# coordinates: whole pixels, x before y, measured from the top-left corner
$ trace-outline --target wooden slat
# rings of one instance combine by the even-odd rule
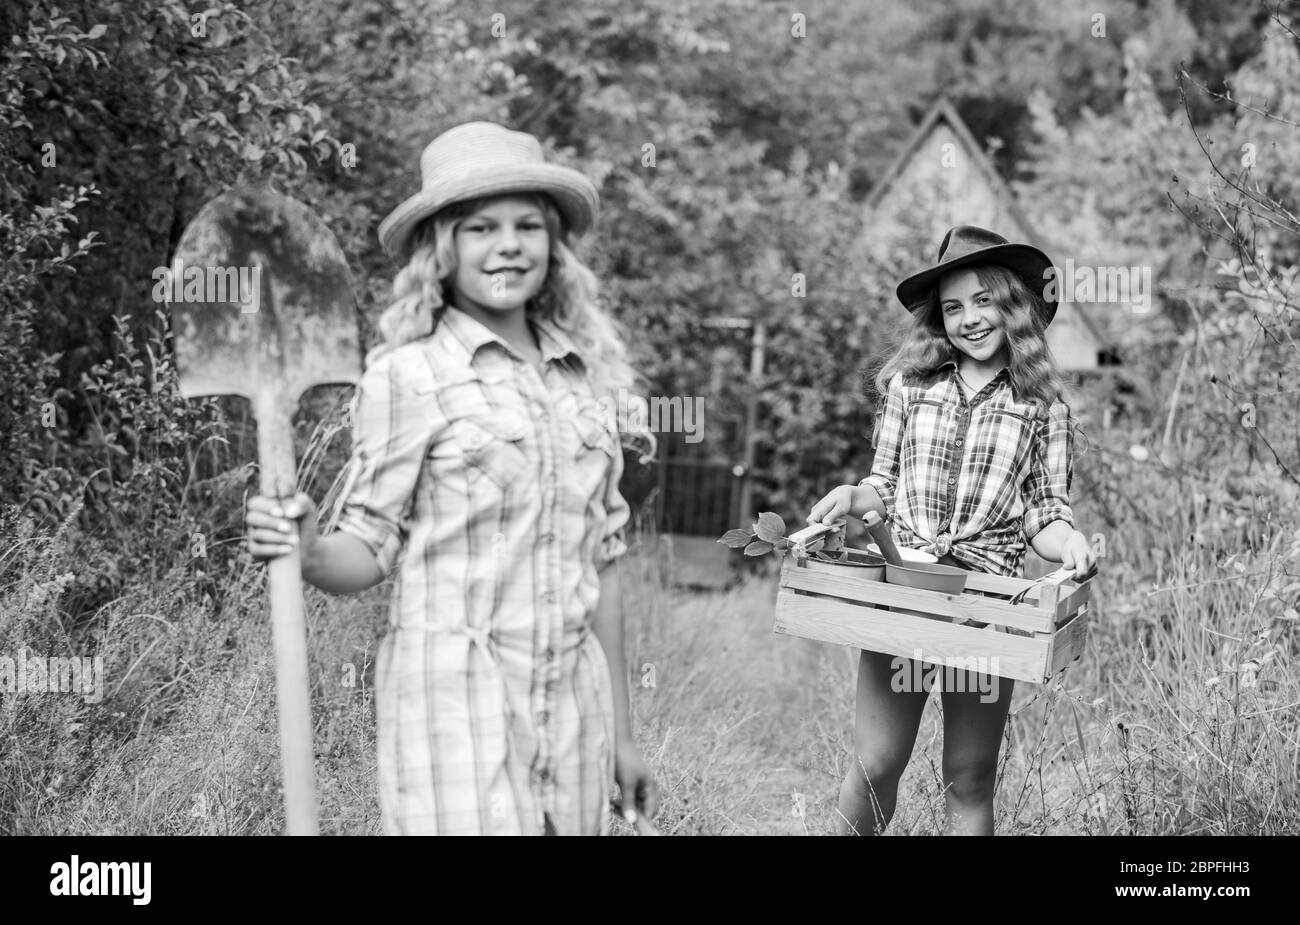
[[[1070,664],[1073,660],[1081,655],[1086,643],[1089,615],[1086,608],[1077,614],[1068,622],[1058,628],[1052,638],[1049,660],[1049,678]]]
[[[992,627],[982,630],[807,594],[799,594],[784,588],[777,598],[775,625],[776,632],[940,664],[971,665],[966,660],[984,658],[988,671],[1004,677],[1039,682],[1044,680],[1051,642],[1041,637],[1025,637],[996,632]]]
[[[1007,577],[972,571],[967,576],[966,587],[971,590],[1008,596],[1013,596],[1032,584],[1030,580]]]
[[[831,566],[828,570],[809,568],[782,569],[781,586],[868,603],[926,612],[951,618],[968,619],[1004,625],[1031,632],[1049,633],[1055,624],[1054,615],[1027,604],[1015,606],[970,594],[954,595],[867,580],[851,574],[853,570]]]
[[[1010,596],[1025,588],[1029,588],[1025,601],[1044,611],[1053,611],[1064,616],[1072,613],[1082,603],[1090,599],[1091,578],[1077,584],[1074,579],[1060,579],[1052,583],[1035,584],[1034,580],[1013,579],[972,572],[966,582],[967,590],[989,591]],[[1063,610],[1061,606],[1068,599],[1073,599],[1068,608]]]
[[[1069,594],[1063,602],[1067,607],[1066,616],[1079,609],[1091,601],[1091,578],[1083,582]]]
[[[1063,624],[1069,621],[1081,608],[1085,606],[1090,598],[1090,578],[1077,586],[1068,586],[1063,588],[1063,592],[1055,608],[1055,624],[1058,628]]]

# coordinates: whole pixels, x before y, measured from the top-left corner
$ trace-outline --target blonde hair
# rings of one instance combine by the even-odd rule
[[[528,319],[545,319],[564,331],[572,340],[584,362],[587,381],[596,397],[609,407],[618,408],[620,397],[630,405],[637,402],[638,377],[630,364],[620,325],[599,306],[597,277],[569,247],[567,230],[553,201],[542,193],[523,195],[541,210],[549,237],[550,251],[546,278],[539,292],[524,307]],[[390,350],[432,334],[452,301],[451,281],[457,268],[454,236],[459,223],[498,196],[453,203],[419,224],[413,231],[408,262],[396,275],[393,285],[394,300],[377,321],[383,341],[367,355],[367,365]],[[634,426],[638,415],[631,413],[625,442],[640,448],[644,456],[653,454],[656,441],[650,431]]]
[[[1019,400],[1037,405],[1040,414],[1045,414],[1052,403],[1063,398],[1064,385],[1046,342],[1041,299],[1016,273],[1000,265],[987,264],[971,267],[1001,313],[1009,352],[1008,373],[1013,392]],[[892,379],[901,374],[905,380],[914,380],[931,374],[950,361],[959,361],[961,355],[946,335],[936,284],[921,301],[910,307],[914,321],[897,347],[873,377],[877,395],[883,398]]]

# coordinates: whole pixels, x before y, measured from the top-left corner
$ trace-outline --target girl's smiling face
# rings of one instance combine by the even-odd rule
[[[520,309],[539,292],[545,282],[550,256],[550,237],[541,208],[532,198],[519,196],[502,196],[488,201],[460,221],[454,233],[456,270],[451,281],[456,307],[468,312],[504,313]]]
[[[948,339],[961,353],[980,363],[1006,363],[1009,355],[1003,313],[993,301],[992,293],[981,282],[974,270],[958,270],[943,276],[940,281],[938,294],[940,310]]]

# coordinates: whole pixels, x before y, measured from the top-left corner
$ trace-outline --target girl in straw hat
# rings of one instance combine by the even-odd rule
[[[250,501],[247,521],[252,554],[267,559],[301,544],[304,578],[324,590],[347,594],[375,585],[396,565],[390,622],[377,662],[376,691],[381,809],[385,831],[410,834],[592,834],[606,832],[612,781],[621,785],[624,813],[654,816],[656,786],[632,738],[617,568],[629,509],[618,490],[623,455],[605,396],[634,382],[617,328],[595,301],[595,279],[566,243],[592,225],[599,205],[595,186],[577,171],[545,162],[536,138],[479,121],[452,128],[429,144],[421,157],[422,191],[395,208],[378,229],[385,251],[404,264],[394,283],[396,299],[379,320],[384,343],[372,353],[356,396],[354,451],[337,531],[318,537],[312,500],[303,494],[282,506],[263,496]]]
[[[873,509],[888,515],[898,546],[923,547],[946,564],[1008,576],[1020,576],[1027,543],[1042,557],[1072,567],[1080,578],[1093,567],[1093,555],[1086,536],[1075,529],[1069,498],[1072,463],[1072,422],[1043,333],[1056,311],[1051,261],[1040,251],[977,227],[952,228],[940,243],[938,263],[903,280],[896,293],[914,319],[900,346],[880,369],[874,387],[885,399],[876,419],[873,472],[858,485],[836,487],[811,509],[809,523],[832,523],[849,513],[858,517]],[[912,660],[863,651],[859,662],[854,758],[840,792],[838,822],[842,833],[872,834],[885,828],[894,811],[898,785],[911,753],[935,671]],[[995,675],[945,669],[942,701],[944,724],[943,770],[948,832],[991,835],[998,752],[1014,682]]]

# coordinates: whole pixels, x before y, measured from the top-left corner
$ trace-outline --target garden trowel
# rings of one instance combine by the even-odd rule
[[[184,231],[167,278],[181,391],[185,397],[231,394],[249,398],[256,414],[262,494],[287,500],[296,492],[296,467],[291,420],[302,393],[316,385],[356,382],[362,369],[356,309],[345,256],[328,227],[304,205],[267,187],[235,189],[208,202]],[[268,563],[287,834],[317,834],[311,715],[299,551],[293,551]]]

